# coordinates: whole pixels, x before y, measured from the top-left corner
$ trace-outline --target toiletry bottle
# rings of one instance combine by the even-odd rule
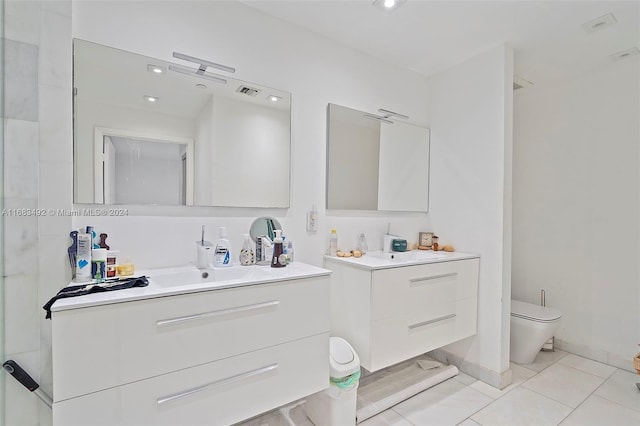
[[[357,244],[356,249],[358,250],[363,254],[365,254],[368,250],[368,245],[364,233],[361,233]]]
[[[76,270],[76,282],[85,282],[91,280],[91,263],[92,239],[91,234],[89,234],[80,230],[77,236]]]
[[[254,253],[251,243],[249,234],[244,234],[244,240],[242,248],[239,255],[239,260],[241,265],[246,266],[253,265],[256,259]]]
[[[281,230],[276,229],[275,232],[276,237],[275,237],[273,245],[273,254],[271,263],[271,267],[277,268],[287,266],[284,262],[284,258],[281,259],[281,255],[283,254],[283,243],[281,235]]]
[[[329,244],[329,255],[332,256],[336,256],[337,250],[337,233],[335,229],[332,229],[331,232]]]
[[[227,238],[227,231],[226,227],[219,227],[219,239],[216,245],[214,255],[214,267],[224,267],[231,266],[231,253],[229,240]]]
[[[91,275],[92,279],[99,283],[104,281],[106,277],[106,272],[107,250],[104,248],[100,248],[96,249],[93,249],[92,253],[91,268]]]
[[[294,252],[293,243],[290,239],[288,242],[287,250],[287,254],[289,259],[289,262],[293,262],[294,260]]]

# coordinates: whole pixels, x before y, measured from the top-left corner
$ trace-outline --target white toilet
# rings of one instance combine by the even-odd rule
[[[528,364],[533,362],[536,356],[547,340],[553,336],[559,324],[562,313],[557,310],[515,300],[511,300],[511,307],[510,358],[513,362],[520,364]]]

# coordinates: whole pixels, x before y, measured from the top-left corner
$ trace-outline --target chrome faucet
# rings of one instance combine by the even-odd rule
[[[391,249],[393,239],[398,238],[400,238],[396,235],[390,234],[390,223],[388,223],[387,232],[383,236],[383,247],[382,251],[383,253],[387,253],[392,251],[392,247]]]

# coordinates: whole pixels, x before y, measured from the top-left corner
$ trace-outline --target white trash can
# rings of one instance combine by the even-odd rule
[[[314,394],[307,398],[306,409],[307,415],[315,426],[346,426],[355,425],[356,416],[357,391],[360,375],[360,363],[358,355],[347,341],[339,337],[330,337],[330,383],[328,389]]]

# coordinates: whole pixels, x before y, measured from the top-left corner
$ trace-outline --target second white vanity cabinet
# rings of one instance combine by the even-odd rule
[[[237,281],[207,283],[201,286],[158,288],[151,277],[149,287],[66,299],[55,302],[52,314],[53,328],[54,425],[227,425],[275,408],[323,389],[328,385],[329,293],[329,271],[301,264],[292,264],[283,271],[273,271],[269,268],[258,271],[274,277],[252,283]],[[82,298],[94,299],[93,303],[83,304]],[[108,301],[109,296],[123,299]]]
[[[424,260],[387,260],[367,255],[359,259],[325,257],[325,267],[333,271],[331,282],[331,334],[342,337],[352,344],[359,356],[363,367],[370,371],[375,371],[473,335],[477,332],[477,315],[479,258],[474,255],[452,253]]]

